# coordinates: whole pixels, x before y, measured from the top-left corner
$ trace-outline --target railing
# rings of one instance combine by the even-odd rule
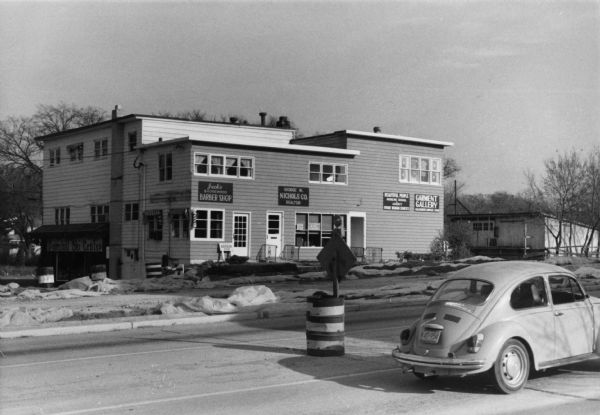
[[[274,245],[263,244],[260,249],[257,255],[257,261],[262,262],[272,261],[275,262],[277,258],[276,256],[277,252],[277,247],[278,246]]]

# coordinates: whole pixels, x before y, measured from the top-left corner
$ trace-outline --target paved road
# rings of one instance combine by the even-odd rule
[[[325,358],[305,356],[304,317],[196,326],[182,326],[96,334],[3,340],[0,370],[0,414],[243,414],[400,414],[486,414],[597,413],[600,406],[600,361],[582,364],[551,371],[530,381],[524,391],[510,396],[496,394],[482,378],[444,379],[433,382],[422,381],[409,374],[401,374],[390,355],[401,327],[414,318],[419,310],[410,307],[346,314],[346,356]]]

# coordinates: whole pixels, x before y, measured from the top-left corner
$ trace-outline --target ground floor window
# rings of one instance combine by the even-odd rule
[[[189,238],[189,231],[188,220],[187,216],[183,210],[175,210],[170,212],[171,222],[171,236],[175,238]]]
[[[296,231],[295,246],[320,247],[325,246],[330,239],[333,233],[335,216],[339,216],[342,220],[342,236],[345,240],[345,232],[347,220],[346,215],[341,214],[305,213],[296,213]]]
[[[158,241],[162,240],[162,233],[163,221],[162,210],[154,210],[150,211],[146,211],[144,214],[144,218],[147,225],[148,235],[148,239]]]
[[[224,236],[224,210],[200,209],[194,210],[193,229],[193,239],[200,240],[223,240]]]

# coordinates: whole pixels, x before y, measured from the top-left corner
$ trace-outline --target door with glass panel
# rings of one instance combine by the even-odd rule
[[[283,220],[283,213],[279,212],[267,212],[267,251],[266,255],[271,258],[275,258],[280,254],[282,250],[283,228],[282,224]]]
[[[248,257],[249,255],[249,239],[250,215],[247,213],[233,213],[233,244],[231,252],[231,255],[243,256]]]

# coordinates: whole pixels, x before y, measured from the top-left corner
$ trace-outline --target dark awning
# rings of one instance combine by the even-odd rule
[[[86,223],[84,224],[52,225],[43,225],[31,232],[30,235],[35,238],[62,237],[89,236],[104,237],[108,237],[109,233],[109,223]]]

